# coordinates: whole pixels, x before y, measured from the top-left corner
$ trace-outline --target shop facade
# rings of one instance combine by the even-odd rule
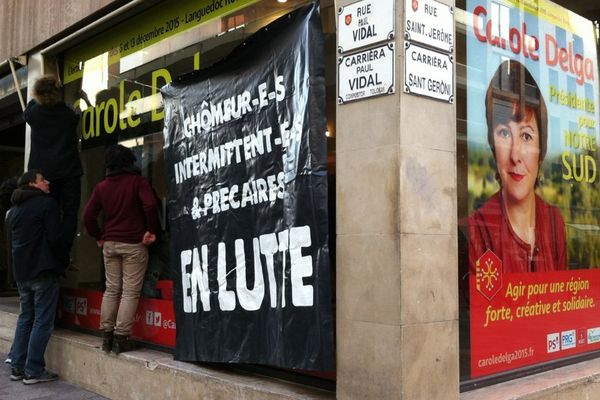
[[[600,322],[593,311],[600,300],[600,278],[597,274],[597,193],[598,83],[598,11],[585,4],[511,1],[350,1],[320,1],[320,17],[324,40],[328,202],[335,345],[335,368],[318,372],[315,380],[334,389],[337,398],[459,399],[460,393],[597,356]],[[49,10],[36,9],[32,18],[45,24],[11,24],[31,12],[14,0],[3,18],[1,59],[13,59],[21,92],[30,99],[29,86],[45,72],[61,76],[65,100],[81,110],[82,205],[104,175],[103,158],[105,146],[118,143],[134,149],[143,175],[151,182],[161,205],[161,235],[153,247],[134,336],[151,345],[171,349],[175,346],[174,279],[169,252],[168,187],[163,135],[164,111],[159,89],[179,76],[210,68],[244,41],[276,19],[311,2],[266,0],[190,1],[177,2],[108,1],[100,2],[54,2]],[[510,182],[502,180],[502,163],[496,136],[509,137],[511,123],[536,121],[532,132],[520,128],[514,137],[537,142],[535,170],[545,178],[534,187],[538,197],[559,211],[561,224],[546,229],[535,224],[536,231],[564,232],[549,237],[549,247],[525,254],[527,270],[514,269],[513,253],[475,240],[473,215],[499,192],[510,198]],[[98,325],[103,278],[102,259],[94,241],[80,227],[63,287],[60,317],[65,325],[92,330]],[[488,89],[499,65],[523,65],[516,82],[509,75],[491,93],[504,91],[499,102],[513,108],[499,132]],[[7,122],[11,130],[21,129],[20,158],[1,157],[20,171],[27,156],[28,127]],[[16,92],[9,88],[0,100],[0,110],[18,107]],[[526,241],[509,217],[508,235],[539,247],[546,237]],[[511,166],[508,176],[519,182],[527,181],[526,173]],[[499,227],[508,207],[501,204],[491,225]],[[5,67],[0,81],[14,86],[13,74]],[[537,118],[516,117],[514,109]],[[536,270],[551,258],[556,265]],[[367,93],[370,85],[386,88]]]

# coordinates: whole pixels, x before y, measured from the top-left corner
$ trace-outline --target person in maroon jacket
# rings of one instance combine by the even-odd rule
[[[154,242],[158,225],[157,202],[150,185],[140,174],[139,170],[134,165],[136,158],[129,148],[119,145],[113,145],[106,150],[106,178],[96,186],[84,209],[83,220],[88,233],[96,239],[98,246],[102,248],[104,258],[106,281],[106,290],[103,296],[101,311],[100,328],[103,333],[102,349],[106,352],[115,351],[116,354],[134,349],[134,344],[130,339],[131,329],[148,262],[148,251],[146,246]],[[103,213],[104,225],[102,230],[98,224],[98,216]]]
[[[477,261],[487,250],[491,250],[501,261],[505,273],[554,271],[567,269],[566,233],[564,221],[558,208],[548,204],[535,193],[539,171],[547,150],[547,112],[543,97],[533,77],[519,61],[509,60],[500,65],[491,80],[486,95],[486,116],[488,128],[488,142],[495,160],[500,190],[468,217],[468,246],[470,270],[475,274]]]

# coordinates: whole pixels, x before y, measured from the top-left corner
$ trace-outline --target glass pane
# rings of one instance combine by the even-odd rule
[[[459,188],[458,200],[459,234],[461,380],[488,377],[594,351],[600,350],[600,320],[596,311],[600,300],[600,242],[597,149],[599,119],[597,70],[598,60],[594,27],[591,22],[549,1],[528,2],[467,0],[457,3],[457,137]]]
[[[228,54],[247,37],[278,17],[307,2],[297,0],[284,3],[260,1],[226,16],[178,33],[163,41],[143,43],[135,53],[114,47],[114,39],[124,29],[119,25],[64,54],[65,101],[72,103],[82,111],[81,132],[81,156],[84,172],[82,179],[82,207],[88,199],[95,185],[104,178],[104,151],[107,146],[118,143],[134,149],[144,176],[150,181],[162,204],[161,220],[163,231],[160,236],[160,250],[151,255],[144,295],[153,296],[157,294],[152,285],[159,279],[168,279],[168,232],[166,212],[166,182],[162,149],[163,111],[159,88],[179,76],[210,66]],[[64,286],[71,288],[103,289],[104,272],[101,255],[93,239],[86,235],[80,223],[70,266]],[[335,9],[332,2],[322,2],[322,14],[328,55],[326,63],[328,132],[330,166],[332,183],[330,187],[334,189],[335,119]],[[139,20],[155,18],[150,14],[158,12],[150,9],[149,14],[140,16]],[[330,207],[335,203],[334,190],[330,197]],[[331,228],[336,229],[332,219]]]
[[[65,53],[65,99],[81,109],[82,113],[81,132],[82,161],[84,169],[82,181],[82,206],[86,202],[95,185],[104,178],[104,149],[109,145],[119,143],[134,148],[144,175],[151,183],[163,205],[161,220],[165,229],[166,183],[162,150],[162,124],[163,114],[159,88],[176,77],[209,66],[226,55],[236,46],[259,28],[303,2],[294,0],[283,6],[273,2],[260,2],[229,15],[203,24],[172,36],[167,40],[142,45],[138,51],[120,57],[119,49],[108,47],[112,40],[110,34],[120,32],[122,28],[118,26],[104,34]],[[101,256],[93,239],[84,234],[80,224],[68,274],[64,283],[66,287],[79,288],[102,289],[104,272]],[[161,233],[161,245],[157,255],[152,254],[144,294],[153,295],[152,282],[159,278],[168,278],[168,268],[163,267],[168,259],[168,232]],[[75,63],[78,74],[68,74]],[[105,48],[103,52],[97,54],[92,50]],[[73,58],[82,55],[81,59]]]

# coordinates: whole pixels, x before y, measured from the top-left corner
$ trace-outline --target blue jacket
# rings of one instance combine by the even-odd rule
[[[7,220],[11,228],[11,245],[12,261],[15,280],[21,282],[34,279],[44,272],[59,275],[63,273],[68,259],[68,252],[65,244],[61,237],[60,211],[56,202],[53,198],[36,188],[27,186],[16,189],[11,198],[14,205],[9,212]]]

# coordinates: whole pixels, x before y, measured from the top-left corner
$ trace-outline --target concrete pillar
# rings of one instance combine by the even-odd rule
[[[337,273],[337,397],[341,399],[404,399],[452,400],[459,398],[458,342],[456,130],[455,105],[403,93],[404,41],[404,1],[396,0],[396,93],[337,106],[336,163]],[[349,4],[356,0],[337,0],[336,8]],[[447,4],[455,5],[453,0],[443,0]]]

